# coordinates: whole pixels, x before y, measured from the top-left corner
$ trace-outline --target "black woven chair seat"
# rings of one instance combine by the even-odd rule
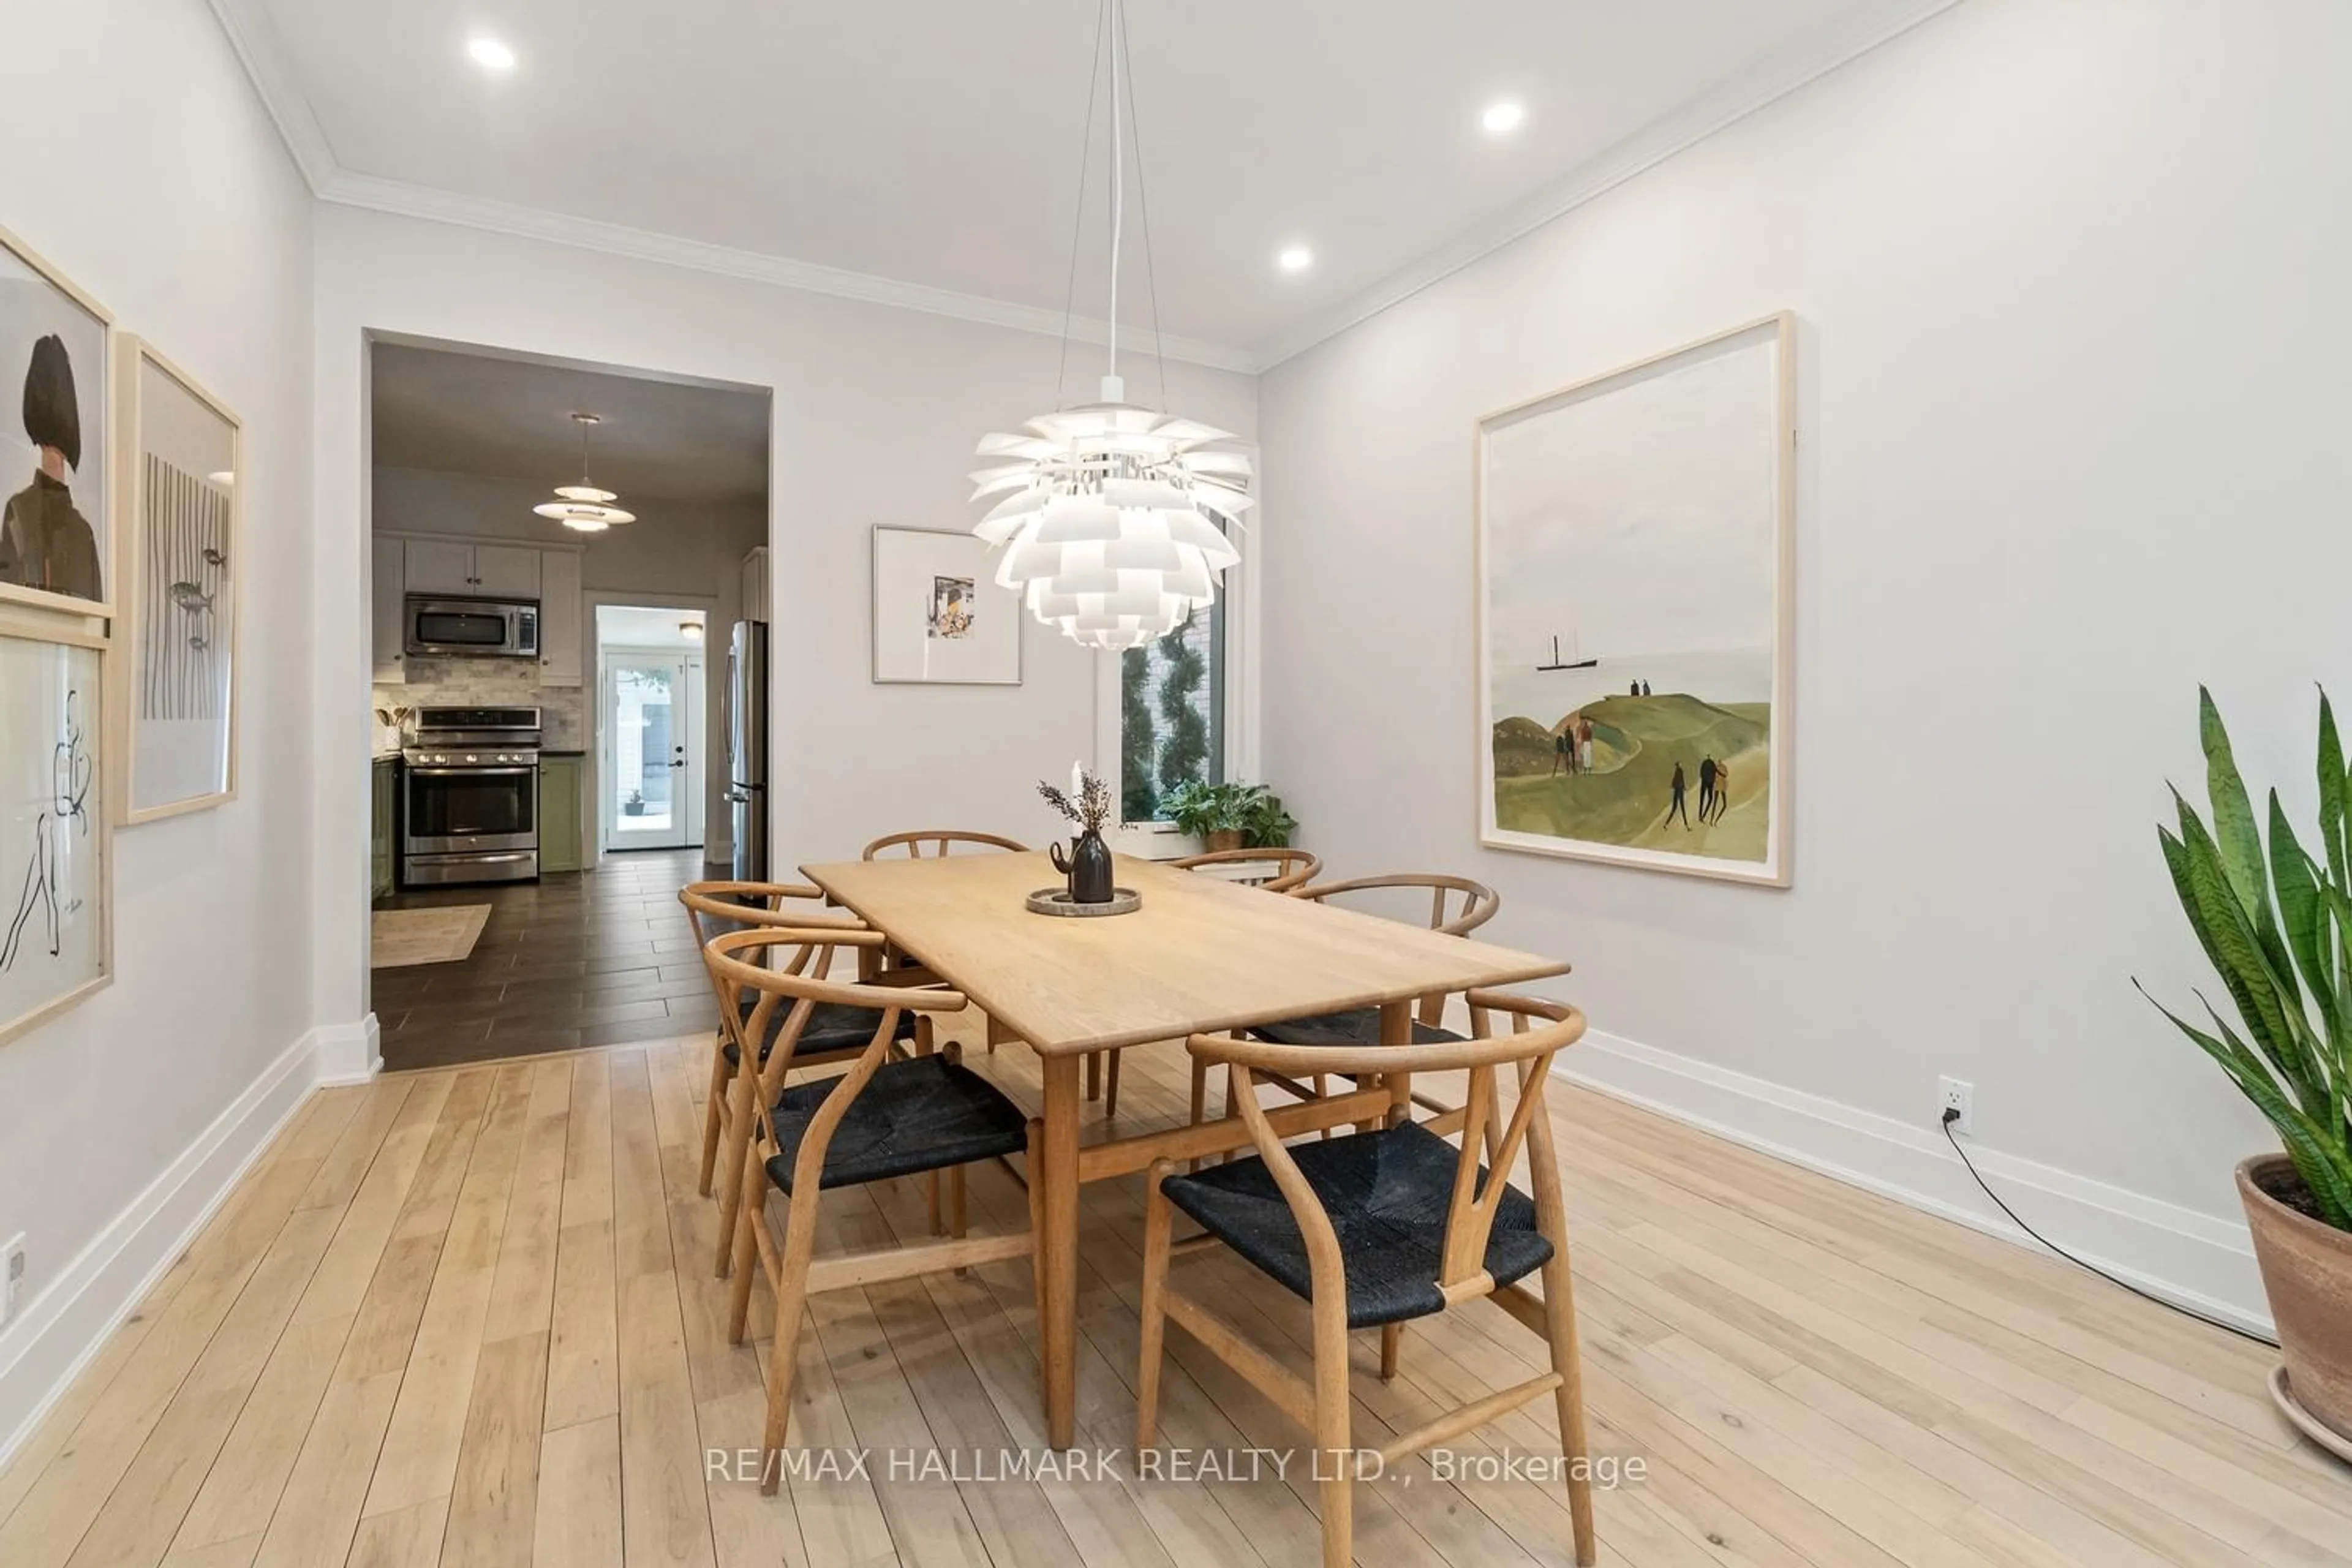
[[[942,1055],[885,1062],[852,1103],[827,1148],[821,1186],[828,1189],[917,1173],[1024,1151],[1027,1119],[1018,1106],[980,1076]],[[781,1152],[766,1163],[770,1177],[781,1190],[791,1191],[793,1163],[808,1125],[839,1079],[824,1079],[788,1088],[776,1104],[773,1118]]]
[[[1378,1046],[1381,1037],[1381,1010],[1373,1006],[1306,1017],[1257,1026],[1250,1033],[1271,1043],[1294,1046]],[[1465,1037],[1444,1029],[1427,1026],[1415,1020],[1412,1026],[1412,1042],[1417,1044],[1456,1042]]]
[[[1414,1122],[1291,1146],[1287,1150],[1328,1214],[1345,1261],[1348,1326],[1358,1330],[1437,1313],[1446,1305],[1437,1284],[1446,1223],[1459,1157],[1457,1148]],[[1164,1179],[1161,1189],[1171,1202],[1230,1247],[1303,1299],[1313,1297],[1308,1256],[1295,1216],[1262,1158],[1254,1156]],[[1486,1253],[1485,1266],[1498,1286],[1512,1283],[1543,1266],[1552,1257],[1552,1245],[1537,1232],[1534,1204],[1515,1187],[1502,1194]]]
[[[818,1003],[794,1047],[794,1059],[818,1053],[861,1047],[870,1041],[881,1020],[881,1011],[840,1004]],[[793,1004],[787,998],[778,1001],[760,1050],[762,1063],[789,1019]],[[918,1015],[910,1010],[901,1012],[894,1039],[910,1039],[916,1033]],[[741,1020],[747,1028],[761,997],[755,994],[745,996],[740,1005]],[[740,1066],[740,1052],[731,1038],[721,1047],[730,1065]]]

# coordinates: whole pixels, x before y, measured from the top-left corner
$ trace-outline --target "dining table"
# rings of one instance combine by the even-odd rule
[[[1080,1143],[1081,1063],[1090,1055],[1331,1013],[1378,1007],[1383,1044],[1408,1042],[1416,1002],[1470,990],[1517,984],[1567,973],[1565,963],[1364,912],[1299,899],[1123,855],[1115,858],[1115,883],[1140,896],[1133,912],[1090,919],[1030,912],[1028,894],[1065,884],[1045,853],[985,854],[803,865],[804,877],[880,933],[908,963],[963,994],[987,1016],[992,1043],[1016,1043],[1036,1053],[1042,1082],[1043,1136],[1029,1180],[1040,1189],[1037,1246],[1042,1394],[1049,1445],[1066,1450],[1075,1441],[1078,1197],[1082,1184],[1248,1147],[1252,1137],[1237,1114]],[[1345,1125],[1370,1127],[1410,1114],[1410,1083],[1400,1074],[1270,1110],[1266,1120],[1283,1138]]]

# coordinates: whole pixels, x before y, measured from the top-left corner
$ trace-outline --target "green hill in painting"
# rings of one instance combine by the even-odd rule
[[[1580,711],[1594,722],[1595,754],[1591,773],[1555,775],[1553,737],[1569,715],[1549,728],[1521,716],[1505,719],[1494,726],[1496,823],[1505,832],[1748,860],[1764,858],[1769,815],[1769,704],[1713,705],[1682,693],[1647,696],[1613,696],[1588,704]],[[1709,754],[1730,767],[1730,808],[1717,824],[1697,824],[1699,763]],[[1671,774],[1678,761],[1685,773],[1690,827],[1679,817],[1668,821]]]

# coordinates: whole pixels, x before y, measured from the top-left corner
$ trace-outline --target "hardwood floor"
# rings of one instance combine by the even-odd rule
[[[0,1479],[0,1565],[199,1565],[1021,1563],[1285,1565],[1315,1559],[1314,1483],[1291,1473],[1139,1480],[1130,1462],[1141,1191],[1137,1179],[1087,1189],[1081,1259],[1080,1443],[1118,1455],[1108,1477],[977,1475],[1003,1448],[1040,1455],[1035,1323],[1025,1262],[819,1298],[803,1348],[793,1431],[813,1462],[773,1499],[704,1461],[758,1443],[768,1305],[754,1303],[755,1346],[725,1343],[723,1285],[709,1274],[715,1208],[693,1192],[706,1046],[701,1037],[405,1074],[317,1095]],[[1641,1565],[2336,1563],[2352,1559],[2352,1473],[2293,1438],[2262,1392],[2270,1352],[2148,1306],[2057,1264],[1592,1096],[1556,1091],[1596,1452],[1646,1470],[1596,1499],[1603,1563]],[[1421,1460],[1358,1494],[1360,1561],[1463,1567],[1567,1561],[1568,1513],[1557,1482],[1471,1473],[1450,1484]],[[1375,1446],[1450,1405],[1539,1370],[1542,1344],[1485,1302],[1407,1326],[1401,1376],[1379,1382],[1376,1335],[1356,1336],[1357,1435]],[[1178,1331],[1161,1396],[1166,1442],[1213,1451],[1302,1447],[1303,1434]],[[1226,1256],[1184,1258],[1240,1322],[1305,1363],[1306,1306]],[[825,1196],[829,1247],[922,1233],[921,1193],[908,1182]],[[1181,1052],[1151,1047],[1126,1062],[1121,1129],[1180,1116],[1189,1087]],[[1450,1448],[1467,1466],[1554,1453],[1549,1403],[1538,1401]],[[974,1215],[1018,1222],[1019,1188],[992,1167],[972,1172]],[[1035,1104],[1034,1058],[971,1047],[965,1059]],[[962,1478],[935,1479],[889,1463],[890,1451],[961,1455]]]
[[[493,911],[472,953],[464,962],[372,971],[372,995],[387,1068],[401,1070],[667,1037],[717,1026],[715,1004],[676,894],[679,887],[708,876],[699,848],[609,855],[596,871],[552,875],[537,883],[399,893],[381,908],[488,903]]]

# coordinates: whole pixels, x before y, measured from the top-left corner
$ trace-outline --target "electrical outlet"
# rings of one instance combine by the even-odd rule
[[[19,1310],[26,1272],[26,1240],[24,1233],[18,1233],[0,1249],[0,1328],[14,1321]]]
[[[1949,1122],[1954,1134],[1968,1134],[1973,1132],[1973,1085],[1966,1081],[1946,1077],[1939,1079],[1938,1120],[1949,1112],[1958,1112],[1957,1119]]]

